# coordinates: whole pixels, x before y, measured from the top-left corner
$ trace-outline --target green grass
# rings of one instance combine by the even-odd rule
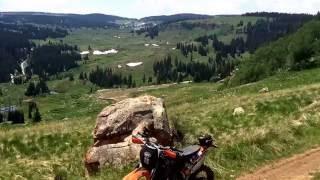
[[[278,75],[259,82],[230,89],[221,90],[220,84],[203,83],[199,84],[182,84],[160,89],[141,92],[135,92],[131,95],[149,94],[164,98],[166,103],[168,117],[179,130],[184,133],[184,139],[179,146],[195,143],[197,136],[203,133],[210,133],[216,138],[219,148],[210,150],[206,163],[215,170],[219,179],[232,179],[242,173],[279,158],[303,151],[319,144],[320,140],[320,124],[318,110],[320,106],[309,106],[314,102],[319,100],[320,90],[320,81],[319,69]],[[88,148],[92,143],[91,133],[94,127],[96,114],[108,103],[97,99],[94,94],[88,94],[90,85],[84,85],[76,81],[70,83],[65,80],[51,82],[48,86],[62,92],[57,95],[37,97],[44,120],[40,124],[12,125],[0,125],[0,153],[1,167],[0,178],[23,177],[30,179],[48,179],[58,175],[70,179],[80,179],[84,178],[83,156]],[[122,177],[132,169],[133,165],[120,168],[105,167],[94,179],[118,179]],[[233,109],[240,106],[245,109],[245,115],[232,116]],[[272,92],[265,94],[260,94],[257,90],[267,85]],[[69,85],[66,89],[60,84]]]
[[[54,91],[59,93],[51,95],[47,94],[34,97],[25,97],[24,93],[28,85],[29,84],[19,85],[5,84],[1,84],[0,87],[3,92],[3,96],[0,97],[0,105],[2,106],[15,105],[24,111],[25,115],[27,115],[28,109],[28,104],[24,100],[34,99],[38,106],[43,119],[46,121],[57,120],[61,120],[74,119],[86,117],[93,117],[100,111],[102,107],[109,104],[108,102],[104,102],[98,101],[94,95],[90,93],[92,87],[95,92],[98,88],[88,82],[76,80],[74,81],[70,81],[66,79],[61,79],[63,80],[48,81],[49,90]],[[29,123],[29,119],[26,119],[27,123]]]
[[[313,173],[312,175],[312,177],[313,175],[312,180],[320,180],[320,172],[315,172],[317,173]]]

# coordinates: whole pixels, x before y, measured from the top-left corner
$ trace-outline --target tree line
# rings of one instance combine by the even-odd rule
[[[151,25],[146,25],[146,27],[140,29],[135,31],[138,35],[145,34],[145,37],[151,37],[149,38],[153,39],[157,36],[159,35],[159,26],[153,26],[153,24],[149,24]],[[132,33],[134,32],[133,30]]]
[[[315,68],[320,66],[320,60],[319,56],[320,48],[320,31],[319,33],[320,25],[320,19],[316,19],[306,24],[295,33],[291,35],[287,36],[260,48],[251,56],[241,63],[235,77],[232,81],[231,84],[235,85],[248,83],[257,81],[282,71],[297,71],[306,69]],[[290,48],[287,47],[290,45]]]
[[[98,14],[76,15],[78,14],[65,14],[61,15],[51,14],[39,14],[25,13],[21,13],[9,14],[3,13],[3,16],[0,17],[0,20],[9,23],[22,23],[23,25],[30,24],[36,24],[42,26],[47,26],[69,28],[79,28],[83,27],[92,28],[103,28],[108,27],[115,28],[119,28],[119,25],[117,23],[113,23],[117,20],[121,20],[126,19],[120,17],[108,15]]]
[[[43,79],[39,79],[41,80],[35,84],[34,82],[30,82],[25,92],[25,95],[28,96],[36,96],[42,94],[50,93],[50,91],[46,83]]]
[[[241,37],[237,37],[232,39],[230,43],[231,44],[226,44],[219,40],[218,39],[216,35],[215,34],[213,35],[207,35],[201,36],[195,39],[195,41],[200,43],[200,45],[199,45],[192,43],[185,43],[181,42],[177,44],[176,48],[180,50],[182,54],[186,57],[194,52],[198,52],[201,56],[207,56],[209,53],[209,47],[211,47],[215,50],[216,54],[220,54],[217,56],[221,56],[227,58],[229,54],[233,58],[240,55],[245,52],[246,48],[245,47],[245,42],[243,38]],[[209,44],[210,42],[213,42],[209,45]]]
[[[97,66],[96,68],[89,73],[88,77],[89,81],[101,87],[108,88],[121,87],[126,86],[124,87],[132,88],[136,87],[136,83],[131,74],[130,74],[127,76],[122,76],[122,74],[120,74],[114,73],[112,69],[107,67],[105,68],[104,69]],[[79,79],[81,78],[84,79],[86,75],[82,73],[83,75],[80,74]]]
[[[6,112],[0,112],[0,123],[6,122],[10,122],[13,124],[24,124],[26,119],[25,118],[24,112],[20,109],[13,109]],[[42,118],[38,107],[36,103],[34,102],[29,102],[28,105],[28,118],[29,118],[31,122],[36,123],[41,122]]]
[[[297,14],[275,13],[271,13],[261,12],[259,13],[248,13],[244,15],[248,16],[252,16],[265,17],[265,19],[260,19],[254,24],[248,22],[245,28],[245,32],[247,35],[246,46],[247,50],[253,53],[256,49],[262,45],[272,41],[276,40],[280,37],[296,32],[302,25],[309,21],[315,17],[313,15],[305,14]]]
[[[240,37],[233,38],[229,44],[226,44],[219,40],[215,34],[211,35],[206,35],[198,37],[194,41],[201,44],[187,43],[177,43],[177,47],[185,57],[191,56],[192,61],[193,52],[197,52],[202,56],[208,56],[210,45],[215,51],[215,57],[209,57],[209,64],[203,64],[195,62],[188,62],[187,64],[179,63],[186,67],[186,72],[179,71],[167,65],[168,64],[168,59],[163,60],[163,62],[159,62],[154,65],[154,70],[159,82],[160,81],[176,81],[175,78],[170,78],[181,76],[183,80],[187,76],[191,76],[195,82],[196,81],[208,80],[208,77],[216,80],[224,78],[230,75],[234,70],[239,61],[234,59],[247,51],[252,53],[259,47],[278,38],[297,31],[301,25],[315,17],[313,15],[299,14],[263,13],[256,13],[252,14],[245,14],[251,16],[260,16],[267,17],[267,19],[259,19],[254,25],[250,22],[244,26],[244,31],[247,35],[247,40]],[[242,26],[245,24],[241,20],[238,26]],[[164,67],[170,70],[162,70]]]
[[[72,46],[62,43],[54,43],[48,42],[50,43],[40,46],[36,47],[32,53],[31,52],[30,64],[34,74],[43,75],[45,74],[52,75],[56,74],[60,72],[64,72],[68,70],[77,66],[77,61],[81,59],[81,57],[77,50],[79,50],[77,46]]]
[[[23,35],[24,34],[17,33],[4,28],[0,28],[0,82],[6,82],[10,80],[10,73],[14,73],[15,69],[19,69],[19,61],[22,59],[26,58],[27,54],[31,51],[31,48],[35,46],[35,44],[30,42],[29,41],[28,37]]]
[[[10,79],[10,74],[21,74],[20,63],[28,58],[31,65],[29,68],[28,75],[32,74],[32,73],[41,75],[45,73],[52,74],[59,72],[64,71],[76,66],[75,61],[80,59],[80,56],[77,52],[79,48],[60,43],[51,43],[46,45],[36,46],[30,39],[44,39],[48,37],[54,38],[59,37],[63,37],[67,35],[67,31],[57,28],[48,28],[31,25],[21,25],[0,23],[0,82],[8,82]],[[20,78],[16,81],[21,83]]]
[[[176,56],[173,61],[170,55],[167,55],[163,60],[155,62],[153,66],[154,75],[156,78],[156,83],[158,84],[172,82],[181,82],[185,80],[192,80],[195,82],[210,81],[215,82],[231,74],[237,62],[235,59],[228,59],[224,60],[211,57],[208,58],[208,62],[204,63],[192,61],[186,62],[180,61]]]

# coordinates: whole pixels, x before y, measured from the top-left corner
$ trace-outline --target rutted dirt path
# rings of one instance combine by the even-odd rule
[[[312,173],[320,171],[320,147],[308,151],[304,153],[295,155],[287,159],[280,160],[270,165],[267,165],[259,169],[252,173],[241,176],[236,180],[307,180],[312,179]]]
[[[176,85],[176,83],[170,83],[172,84],[167,84],[155,85],[145,86],[137,88],[121,89],[104,89],[97,91],[97,98],[101,100],[111,100],[115,102],[117,102],[127,98],[129,98],[132,93],[143,92],[147,91],[148,90],[154,90],[164,88],[168,88],[168,87]]]

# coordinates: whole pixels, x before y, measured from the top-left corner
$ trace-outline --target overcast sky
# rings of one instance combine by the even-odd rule
[[[77,13],[81,14],[94,13],[100,13],[134,18],[138,18],[155,15],[167,15],[181,13],[192,13],[216,15],[223,14],[239,14],[247,12],[265,11],[297,13],[305,13],[316,14],[320,9],[320,0],[0,0],[0,11],[30,11],[64,13]]]

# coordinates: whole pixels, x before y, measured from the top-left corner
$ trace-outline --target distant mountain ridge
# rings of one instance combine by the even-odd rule
[[[140,19],[140,20],[145,21],[155,21],[170,22],[181,21],[185,20],[200,19],[206,19],[215,16],[209,15],[196,14],[188,13],[183,13],[181,14],[165,15],[153,16],[145,17]]]
[[[105,26],[114,27],[119,27],[117,21],[132,20],[134,19],[131,19],[117,16],[101,14],[83,14],[85,15],[77,14],[68,14],[54,13],[32,12],[0,12],[0,21],[8,23],[17,23],[15,22],[24,23],[30,23],[44,25],[49,25],[56,26],[56,25],[70,28],[85,27],[107,27]]]
[[[67,13],[58,13],[40,12],[31,12],[25,11],[27,12],[0,12],[1,15],[4,16],[12,16],[16,15],[25,16],[86,16],[97,15],[107,17],[112,17],[116,19],[135,19],[133,18],[128,18],[114,15],[110,15],[99,13],[91,13],[85,14]]]
[[[0,12],[0,21],[11,23],[19,22],[20,23],[31,23],[45,25],[58,25],[66,27],[95,27],[116,26],[120,24],[116,21],[150,22],[167,23],[187,20],[200,19],[206,19],[214,16],[207,15],[195,14],[188,13],[169,15],[152,16],[146,17],[139,19],[123,17],[113,15],[109,15],[97,13],[87,14],[57,13],[35,12]]]

